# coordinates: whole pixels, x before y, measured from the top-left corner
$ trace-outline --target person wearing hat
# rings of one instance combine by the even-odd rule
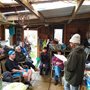
[[[33,72],[29,69],[23,69],[15,60],[15,55],[16,57],[15,52],[14,50],[10,50],[8,53],[9,57],[6,61],[5,66],[8,72],[9,71],[15,73],[12,75],[16,76],[14,75],[19,75],[21,72],[23,76],[26,81],[25,80],[25,84],[29,84],[27,85],[32,86],[30,82],[32,73]]]
[[[72,49],[70,53],[67,58],[67,62],[66,60],[64,67],[65,68],[64,73],[65,78],[64,81],[64,90],[78,90],[80,85],[82,84],[84,73],[85,66],[86,54],[84,51],[84,49],[81,45],[80,47],[80,35],[78,34],[74,34],[69,41],[70,43],[70,45]]]

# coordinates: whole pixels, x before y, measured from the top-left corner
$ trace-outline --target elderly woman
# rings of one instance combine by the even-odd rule
[[[15,61],[20,62],[25,61],[23,64],[28,66],[29,68],[32,67],[36,72],[38,70],[32,63],[26,60],[26,56],[22,53],[20,46],[18,46],[15,48],[16,56]]]

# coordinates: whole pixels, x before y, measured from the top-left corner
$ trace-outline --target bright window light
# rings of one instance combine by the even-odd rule
[[[54,39],[57,39],[59,42],[60,43],[64,42],[63,41],[63,29],[54,29]]]
[[[88,0],[87,0],[83,2],[83,5],[90,5],[90,1]]]
[[[36,4],[32,4],[33,7],[38,11],[51,9],[61,8],[74,6],[77,4],[69,2],[58,1],[56,2],[44,3]]]
[[[1,3],[11,4],[16,3],[18,3],[14,0],[0,0]]]
[[[8,12],[2,13],[5,15],[18,13],[26,13],[31,11],[28,10],[24,10],[20,11],[16,11],[18,12],[12,11],[13,12]]]

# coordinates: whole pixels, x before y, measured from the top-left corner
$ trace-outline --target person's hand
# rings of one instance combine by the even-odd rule
[[[22,70],[18,70],[21,72],[27,72],[23,69],[20,69]]]
[[[43,64],[43,67],[45,67],[45,64]]]
[[[60,65],[61,63],[60,62],[56,62],[56,65]]]

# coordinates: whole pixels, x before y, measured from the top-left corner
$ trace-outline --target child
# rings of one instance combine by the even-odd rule
[[[56,85],[58,84],[61,72],[62,69],[63,71],[64,66],[63,61],[62,61],[58,58],[55,56],[52,58],[52,64],[55,72],[54,73],[55,86]],[[58,53],[56,54],[61,55],[62,53],[62,51],[60,50],[56,52]]]
[[[40,69],[40,75],[43,75],[43,69],[45,69],[45,75],[48,75],[50,67],[50,62],[49,55],[47,51],[47,47],[44,47],[41,54],[40,55],[40,61],[41,59],[40,63],[40,67],[39,65]]]

